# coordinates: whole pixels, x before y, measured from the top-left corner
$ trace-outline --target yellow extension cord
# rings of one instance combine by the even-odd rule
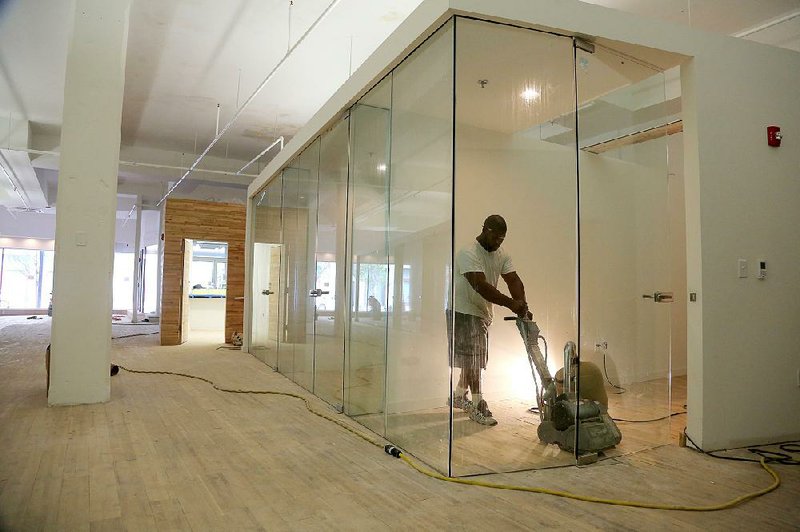
[[[763,456],[759,464],[772,476],[773,482],[769,487],[740,496],[722,504],[703,506],[691,506],[662,504],[601,498],[544,488],[492,483],[477,480],[447,477],[436,472],[423,468],[401,451],[398,457],[418,472],[438,480],[454,483],[495,489],[519,491],[544,494],[588,502],[610,505],[652,509],[706,512],[728,509],[773,491],[780,486],[780,478],[775,470],[767,465]],[[218,391],[230,393],[272,395],[292,397],[303,401],[308,411],[317,416],[334,423],[367,442],[383,449],[384,445],[336,418],[314,410],[307,398],[295,393],[264,390],[227,389],[218,386],[211,380],[198,376],[176,372],[163,371],[135,370],[119,365],[121,369],[134,374],[155,374],[180,376],[206,382]]]

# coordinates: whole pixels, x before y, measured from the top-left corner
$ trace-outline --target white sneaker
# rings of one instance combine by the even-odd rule
[[[466,412],[469,412],[473,407],[472,401],[466,398],[466,394],[462,396],[455,396],[452,401],[452,406],[455,408],[461,409]],[[446,402],[447,406],[451,406],[451,400],[449,397]]]
[[[480,424],[488,426],[495,426],[498,422],[491,415],[487,415],[476,407],[474,407],[469,410],[469,418],[474,421]]]

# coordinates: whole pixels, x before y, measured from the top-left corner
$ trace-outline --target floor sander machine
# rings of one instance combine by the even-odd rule
[[[572,452],[577,448],[577,455],[596,456],[598,452],[615,446],[620,443],[622,436],[619,429],[608,414],[607,407],[596,401],[579,398],[573,384],[573,376],[578,365],[577,351],[574,341],[567,342],[564,349],[564,388],[562,393],[558,393],[555,382],[547,366],[546,360],[539,347],[539,339],[544,340],[536,323],[528,319],[507,316],[506,320],[515,320],[523,340],[536,386],[538,410],[541,420],[537,430],[538,437],[543,442],[549,444],[554,443],[564,450]]]

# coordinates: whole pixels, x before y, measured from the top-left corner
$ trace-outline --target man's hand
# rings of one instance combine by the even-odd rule
[[[518,316],[518,317],[522,318],[529,317],[530,313],[526,302],[522,300],[512,300],[512,301],[508,308]]]

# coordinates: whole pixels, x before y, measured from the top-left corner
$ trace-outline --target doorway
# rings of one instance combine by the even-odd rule
[[[280,307],[279,290],[281,255],[281,245],[272,243],[258,243],[254,243],[253,257],[253,272],[251,353],[259,359],[275,369],[277,362],[277,354],[279,335],[279,313]]]
[[[182,343],[190,339],[212,342],[225,342],[225,329],[227,282],[227,264],[228,244],[224,242],[184,239],[184,269],[181,339]]]

